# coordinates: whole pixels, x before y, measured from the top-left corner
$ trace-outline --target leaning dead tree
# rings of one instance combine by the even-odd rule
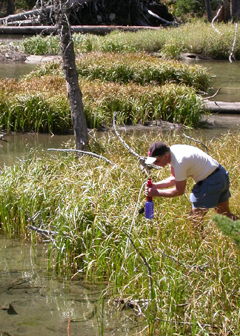
[[[76,67],[75,58],[74,47],[72,38],[71,33],[71,27],[69,23],[68,16],[69,9],[68,4],[70,3],[63,0],[55,0],[54,8],[56,15],[56,23],[58,34],[60,38],[60,43],[62,58],[62,63],[63,71],[65,76],[67,88],[67,92],[70,105],[71,115],[73,125],[76,147],[77,150],[80,150],[84,148],[84,146],[88,144],[88,133],[86,119],[84,115],[82,96],[78,81],[78,75]]]

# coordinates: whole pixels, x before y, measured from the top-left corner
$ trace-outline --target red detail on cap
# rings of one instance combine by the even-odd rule
[[[148,154],[149,157],[151,155],[151,151],[149,149]]]

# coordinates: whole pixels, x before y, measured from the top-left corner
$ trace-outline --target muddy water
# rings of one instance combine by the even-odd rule
[[[68,336],[73,335],[78,336],[110,335],[114,336],[131,335],[135,335],[140,327],[140,323],[130,321],[132,312],[119,312],[115,306],[107,305],[106,300],[102,301],[101,296],[103,286],[92,286],[79,280],[68,283],[58,280],[52,275],[47,274],[47,252],[40,246],[33,248],[27,243],[20,240],[9,240],[0,235],[0,335],[25,336],[57,336]]]

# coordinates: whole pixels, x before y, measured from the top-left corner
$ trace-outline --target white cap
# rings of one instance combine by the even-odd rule
[[[157,159],[157,157],[147,157],[146,161],[145,159],[145,164],[153,164]]]

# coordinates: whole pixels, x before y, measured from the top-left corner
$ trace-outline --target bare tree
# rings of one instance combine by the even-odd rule
[[[88,135],[86,119],[84,115],[83,105],[82,100],[82,94],[79,86],[78,79],[78,75],[76,67],[75,59],[74,46],[71,33],[71,28],[68,20],[69,2],[62,0],[55,0],[54,2],[56,23],[57,28],[60,39],[60,44],[62,56],[62,66],[66,81],[68,95],[70,106],[74,132],[76,145],[76,149],[80,150],[84,148],[84,146],[88,144]]]

